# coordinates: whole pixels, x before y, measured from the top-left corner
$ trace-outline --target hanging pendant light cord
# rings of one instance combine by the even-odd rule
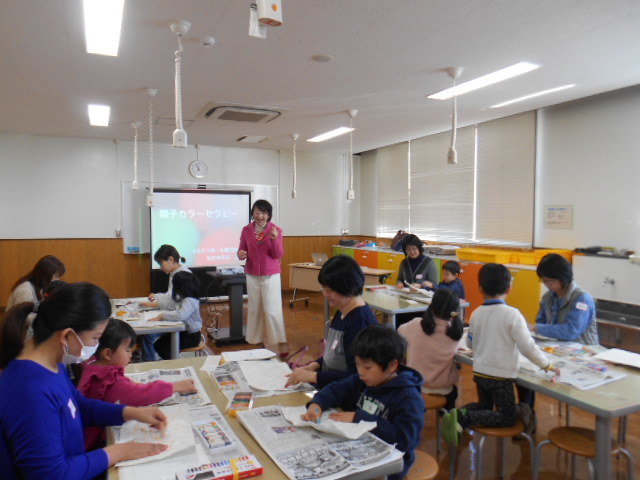
[[[293,182],[292,197],[294,200],[297,196],[296,188],[297,178],[297,165],[296,148],[298,135],[294,133],[293,138]]]
[[[181,98],[181,54],[183,49],[182,44],[181,37],[183,37],[179,34],[177,34],[179,47],[175,52],[175,100],[176,98],[175,106],[176,128],[182,130],[183,126]]]
[[[350,170],[349,175],[349,191],[353,191],[353,134],[353,117],[354,116],[350,115],[350,128],[352,129],[349,136],[349,166]]]
[[[148,119],[149,133],[149,166],[150,172],[149,176],[150,180],[150,194],[152,195],[154,191],[154,155],[153,132],[153,107],[152,98],[150,95],[148,99],[149,105],[149,115]]]
[[[457,137],[457,95],[453,95],[452,100],[452,131],[451,144],[451,148],[455,148],[456,141]],[[454,77],[453,82],[454,89],[456,85],[456,81]]]
[[[133,147],[134,155],[134,177],[132,183],[132,189],[138,189],[138,125],[134,124],[134,143]]]

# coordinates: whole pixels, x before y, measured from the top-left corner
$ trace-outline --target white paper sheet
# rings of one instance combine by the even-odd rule
[[[156,430],[148,425],[135,421],[130,421],[114,430],[115,443],[140,442],[160,443],[168,445],[168,449],[156,455],[118,463],[119,467],[139,464],[156,461],[195,447],[195,441],[192,429],[189,408],[183,404],[174,406],[160,407],[167,418],[167,428],[163,431]]]
[[[222,357],[225,362],[234,361],[255,360],[259,360],[268,359],[276,356],[275,353],[267,349],[252,349],[250,350],[243,350],[239,351],[223,352]]]
[[[238,364],[246,380],[250,387],[259,390],[269,391],[280,390],[292,390],[285,388],[287,375],[291,374],[291,370],[287,364],[283,362],[271,361],[243,361]]]
[[[369,422],[361,421],[357,423],[353,423],[341,422],[330,419],[329,415],[337,410],[330,410],[323,412],[319,422],[318,423],[302,420],[301,417],[307,410],[305,406],[291,407],[282,406],[281,408],[285,418],[295,426],[304,426],[311,427],[317,430],[353,440],[359,438],[365,433],[372,430],[377,426],[377,422]]]
[[[210,373],[214,372],[220,363],[222,357],[219,355],[208,355],[205,360],[200,370]]]
[[[156,317],[164,311],[156,310],[154,311],[140,312],[137,320],[127,320],[130,326],[137,328],[155,328],[165,326],[169,326],[182,325],[183,322],[179,321],[167,321],[163,320],[157,321],[151,321],[149,320]]]
[[[624,350],[613,348],[596,355],[594,358],[605,361],[613,363],[631,366],[636,368],[640,368],[640,354],[631,352]]]

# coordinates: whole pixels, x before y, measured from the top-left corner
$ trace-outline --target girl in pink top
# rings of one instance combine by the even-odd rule
[[[267,200],[257,200],[252,207],[252,217],[254,221],[243,228],[241,235],[239,248],[237,253],[239,260],[246,260],[245,269],[247,283],[248,305],[248,313],[246,333],[246,341],[251,344],[263,343],[278,344],[281,357],[286,358],[288,354],[287,344],[282,307],[281,284],[280,276],[281,268],[280,263],[284,253],[283,248],[282,229],[271,222],[272,214],[272,206]]]
[[[447,289],[442,289],[435,292],[431,303],[422,318],[415,318],[411,321],[400,326],[397,331],[408,341],[407,360],[407,365],[419,371],[424,379],[423,392],[444,395],[447,400],[446,410],[454,408],[457,397],[457,388],[455,384],[459,377],[459,369],[453,358],[457,350],[458,343],[463,333],[463,324],[458,315],[459,300],[456,294]]]
[[[131,406],[145,406],[157,403],[171,396],[176,392],[181,393],[196,392],[194,380],[187,380],[171,383],[160,380],[145,384],[136,383],[124,376],[124,368],[130,363],[132,355],[132,349],[136,342],[136,336],[132,327],[124,321],[111,318],[108,323],[101,338],[95,357],[95,361],[85,366],[78,387],[79,391],[86,397]],[[97,427],[90,427],[85,429],[85,449],[89,451],[99,447],[105,440],[104,429]]]

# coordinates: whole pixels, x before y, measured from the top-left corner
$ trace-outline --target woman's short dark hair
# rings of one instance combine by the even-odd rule
[[[536,270],[538,277],[542,278],[543,277],[559,280],[564,288],[573,281],[573,274],[572,267],[568,260],[558,254],[552,253],[544,256],[539,263]]]
[[[102,351],[109,348],[113,353],[119,348],[123,341],[129,339],[129,345],[132,345],[136,343],[136,335],[134,329],[126,322],[119,319],[110,318],[104,331],[100,339],[98,348],[96,352],[96,356]]]
[[[323,265],[318,275],[318,281],[323,287],[327,287],[339,294],[348,297],[354,297],[362,294],[365,281],[365,276],[360,267],[351,256],[343,255],[338,255],[327,260]]]
[[[262,199],[255,201],[251,209],[251,214],[253,217],[253,213],[256,208],[261,211],[267,214],[268,216],[268,221],[271,221],[273,208],[271,204],[271,203],[266,200]]]
[[[72,283],[61,287],[55,290],[39,304],[36,316],[32,323],[34,344],[38,345],[46,341],[56,332],[69,328],[73,329],[77,333],[95,329],[102,322],[108,319],[111,314],[111,306],[108,295],[100,288],[90,283]],[[34,311],[34,305],[28,301],[15,306],[7,312],[4,324],[0,332],[0,368],[3,368],[21,352],[24,347],[24,333],[28,315]]]
[[[179,253],[175,247],[167,244],[162,244],[154,254],[154,259],[159,265],[162,261],[166,261],[170,258],[173,258],[176,263],[185,263],[186,261],[184,257],[181,257]]]
[[[450,322],[449,326],[445,332],[450,338],[457,341],[462,337],[463,331],[463,323],[458,314],[459,308],[459,300],[456,294],[450,289],[439,289],[434,294],[431,303],[425,312],[421,321],[421,325],[422,329],[426,335],[432,335],[436,327],[436,317]]]
[[[495,297],[507,293],[511,285],[511,275],[507,267],[501,264],[491,263],[487,263],[481,267],[478,276],[479,284],[485,294],[491,297]]]
[[[446,262],[445,262],[442,267],[444,271],[445,270],[453,274],[458,275],[460,274],[461,270],[459,263],[455,261],[451,260]]]
[[[352,351],[355,356],[363,360],[369,360],[377,364],[383,369],[388,368],[391,362],[396,359],[401,364],[406,356],[407,344],[406,340],[394,329],[380,324],[373,324],[368,326],[359,332],[353,341],[352,346]]]
[[[173,276],[172,283],[172,299],[177,302],[189,297],[199,299],[201,295],[201,285],[199,280],[193,273],[185,271],[180,271]]]
[[[402,250],[406,257],[407,254],[407,248],[410,246],[415,246],[419,251],[421,255],[423,252],[423,242],[416,235],[412,234],[407,234],[404,238],[402,242]]]
[[[54,275],[63,276],[66,270],[64,265],[58,258],[52,255],[46,255],[39,259],[31,271],[22,277],[13,285],[12,290],[25,281],[29,281],[34,286],[38,300],[40,301],[42,292],[47,285],[51,282]]]

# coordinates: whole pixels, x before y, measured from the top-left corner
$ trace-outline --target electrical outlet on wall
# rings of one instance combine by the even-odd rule
[[[347,228],[342,228],[342,235],[347,235],[349,233],[349,229]]]
[[[354,200],[355,198],[355,191],[352,189],[351,189],[347,191],[347,200]]]

